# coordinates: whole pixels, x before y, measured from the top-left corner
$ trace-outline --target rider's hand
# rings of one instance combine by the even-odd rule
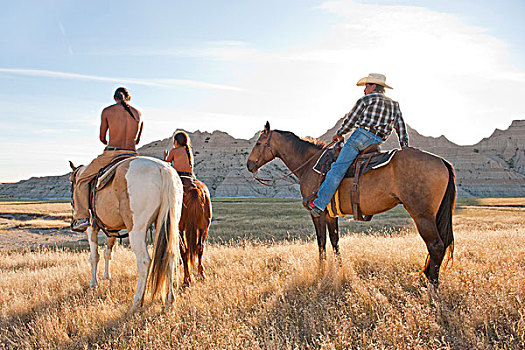
[[[334,135],[332,140],[335,142],[339,142],[344,141],[344,137],[340,135]]]

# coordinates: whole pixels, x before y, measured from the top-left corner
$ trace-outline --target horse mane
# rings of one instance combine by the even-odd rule
[[[327,143],[322,140],[310,137],[302,137],[304,138],[299,137],[292,132],[287,131],[273,130],[294,142],[294,148],[295,152],[303,153],[310,149],[310,148],[314,147],[319,150],[324,148]]]

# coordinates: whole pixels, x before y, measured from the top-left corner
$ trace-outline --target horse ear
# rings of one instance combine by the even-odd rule
[[[264,128],[264,132],[266,133],[270,132],[270,125],[268,121],[267,121]]]
[[[69,160],[69,164],[72,170],[75,171],[76,169],[76,168],[72,162],[70,161]]]

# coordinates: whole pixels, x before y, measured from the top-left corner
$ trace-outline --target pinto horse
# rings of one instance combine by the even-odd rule
[[[207,237],[212,215],[212,209],[209,191],[207,187],[204,183],[193,177],[181,175],[184,192],[182,215],[179,225],[179,230],[182,238],[180,247],[180,251],[183,261],[184,277],[183,286],[189,286],[191,279],[190,274],[190,270],[195,264],[195,260],[198,260],[197,272],[200,279],[205,279],[204,269],[202,263],[202,257],[204,249],[204,242]]]
[[[452,217],[456,196],[455,177],[452,165],[447,161],[435,155],[412,148],[397,151],[388,165],[370,171],[362,176],[360,187],[360,204],[363,215],[374,215],[391,209],[400,204],[408,211],[427,247],[428,253],[427,261],[422,271],[433,285],[438,286],[439,271],[447,248],[451,259],[453,251]],[[322,153],[325,144],[317,140],[303,139],[288,131],[270,130],[270,126],[267,122],[246,162],[248,170],[255,174],[261,166],[279,157],[300,181],[300,190],[303,198],[315,195],[320,183],[319,174],[312,169],[315,163]],[[319,218],[312,218],[316,230],[320,261],[326,259],[326,228],[328,228],[330,239],[336,255],[339,251],[338,243],[339,237],[337,218],[330,217],[325,211]],[[352,206],[350,202],[342,202],[340,207],[345,214],[352,214]],[[353,179],[343,179],[343,181],[353,181]]]
[[[153,297],[167,290],[167,298],[161,294],[167,310],[174,302],[173,273],[178,267],[180,262],[178,223],[180,219],[183,199],[183,190],[181,181],[175,170],[162,161],[148,157],[133,157],[118,164],[113,181],[96,193],[95,202],[96,214],[102,223],[111,230],[127,229],[132,250],[135,254],[138,271],[138,281],[131,311],[142,305],[147,285]],[[99,258],[98,247],[98,233],[101,228],[93,222],[86,232],[90,247],[91,277],[90,287],[94,287],[98,284],[96,275]],[[109,237],[105,253],[105,267],[104,278],[110,279],[109,263],[111,258],[111,250],[116,237]],[[149,255],[146,243],[147,229],[155,222],[155,235],[152,261]],[[70,177],[73,194],[77,177],[84,171],[85,166],[76,167],[70,162],[73,171]]]

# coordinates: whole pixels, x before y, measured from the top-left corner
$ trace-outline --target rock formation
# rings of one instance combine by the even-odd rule
[[[458,196],[525,196],[525,120],[513,121],[507,130],[495,130],[492,135],[471,146],[459,146],[448,140],[443,136],[437,138],[423,136],[407,125],[411,146],[416,147],[441,156],[448,160],[455,166],[457,178]],[[271,188],[259,184],[246,169],[246,161],[258,135],[254,135],[250,140],[236,139],[221,131],[211,133],[197,131],[189,134],[193,143],[195,156],[195,172],[198,178],[206,183],[213,197],[300,197],[298,185],[287,187]],[[0,184],[0,195],[24,198],[70,198],[70,186],[67,175],[27,179],[16,183]],[[164,150],[171,148],[171,139],[167,138],[144,145],[139,150],[139,154],[161,158]],[[262,168],[258,176],[266,178],[278,178],[289,171],[280,160],[275,160]],[[385,150],[399,147],[395,132],[381,148]],[[319,138],[329,141],[342,122],[342,118],[335,126]]]

